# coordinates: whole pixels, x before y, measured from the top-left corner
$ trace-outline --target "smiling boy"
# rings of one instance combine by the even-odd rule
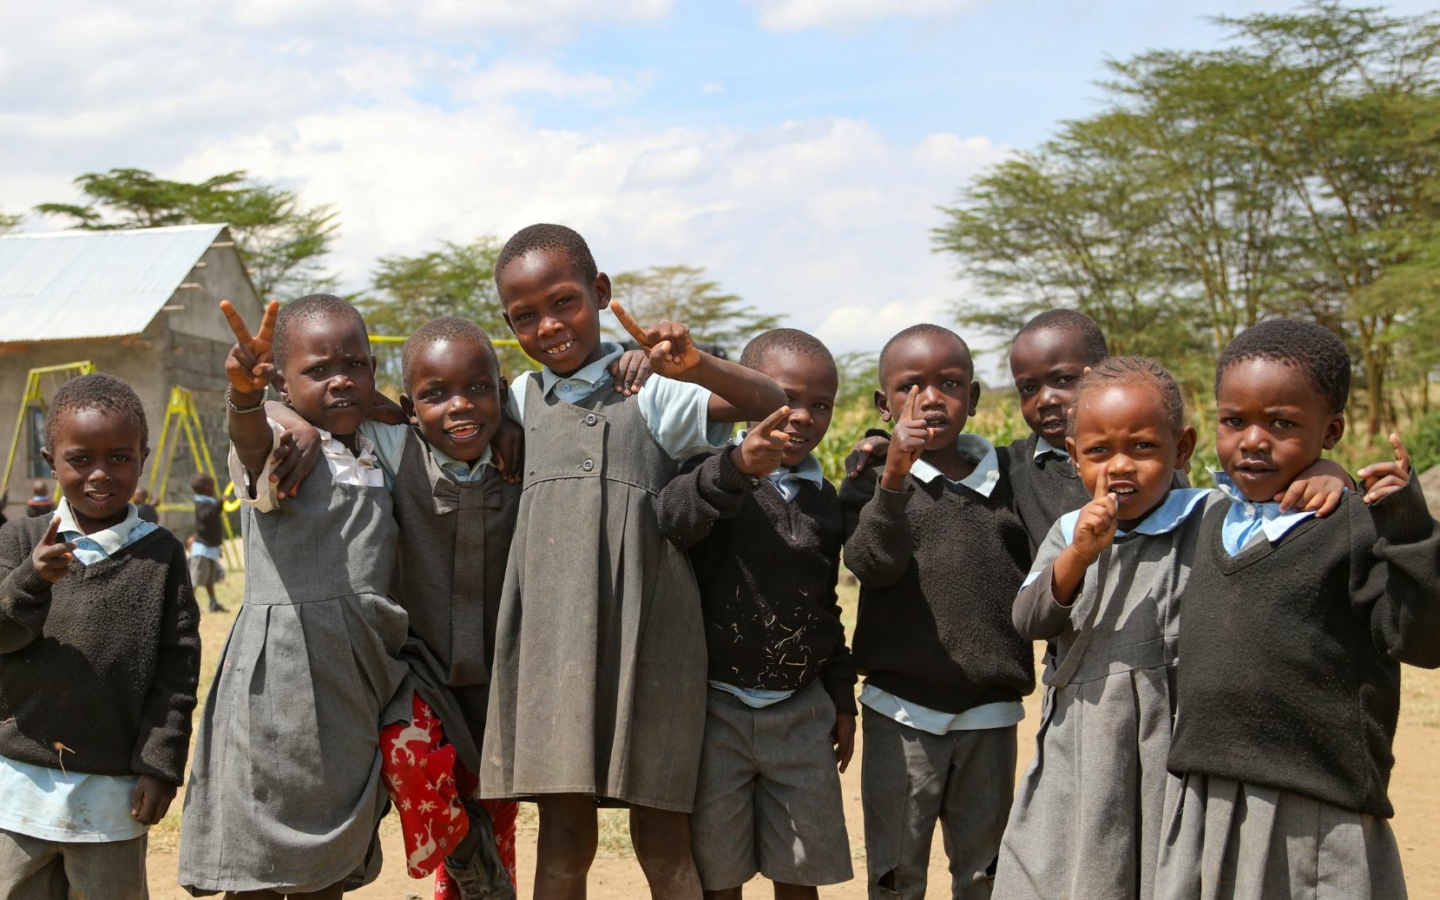
[[[937,820],[944,832],[955,898],[988,898],[995,859],[1013,795],[1017,722],[1024,716],[1020,698],[1035,687],[1031,649],[1011,625],[1011,607],[1031,562],[1030,538],[1016,508],[1008,473],[1015,465],[1008,451],[962,430],[981,397],[968,347],[958,335],[937,325],[917,325],[899,332],[882,349],[875,402],[883,420],[896,423],[881,475],[872,468],[846,483],[841,495],[851,533],[845,545],[845,562],[862,584],[853,650],[864,685],[862,793],[871,897],[924,898],[931,840]]]

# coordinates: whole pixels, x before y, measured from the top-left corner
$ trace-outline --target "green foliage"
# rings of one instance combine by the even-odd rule
[[[1033,313],[1059,305],[1080,308],[1101,323],[1115,352],[1153,355],[1172,369],[1196,400],[1208,393],[1215,357],[1236,332],[1264,318],[1280,315],[1317,320],[1345,338],[1357,363],[1356,381],[1369,436],[1377,436],[1397,421],[1395,384],[1422,385],[1440,364],[1440,303],[1440,73],[1440,13],[1400,18],[1321,0],[1290,14],[1218,19],[1231,34],[1230,46],[1203,52],[1154,51],[1111,64],[1112,79],[1101,86],[1109,101],[1096,116],[1063,124],[1051,141],[986,171],[963,191],[934,238],[937,251],[955,254],[964,273],[1002,304],[997,308],[958,307],[960,321],[1010,334]]]
[[[86,200],[85,204],[47,203],[34,207],[38,212],[72,218],[72,227],[97,230],[140,228],[207,223],[227,223],[247,264],[258,293],[263,299],[288,298],[333,288],[335,278],[324,274],[324,261],[338,233],[337,213],[329,206],[303,207],[296,192],[249,180],[245,171],[229,172],[195,183],[165,180],[141,169],[117,168],[104,173],[87,173],[74,180]]]
[[[4,234],[18,227],[23,219],[23,215],[19,214],[7,214],[0,210],[0,234]]]
[[[1416,423],[1415,427],[1404,437],[1406,447],[1410,454],[1412,467],[1415,473],[1422,473],[1440,464],[1440,413],[1432,413]]]
[[[739,296],[722,292],[717,282],[704,278],[704,269],[683,265],[652,267],[644,271],[619,273],[612,280],[613,296],[636,321],[647,326],[666,320],[684,323],[697,340],[718,345],[733,359],[737,359],[740,351],[749,339],[780,324],[782,316],[764,314],[753,307],[745,305]],[[605,327],[614,340],[629,340],[628,335],[613,318],[606,316]]]

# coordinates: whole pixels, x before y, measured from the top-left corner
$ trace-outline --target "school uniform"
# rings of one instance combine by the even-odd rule
[[[835,589],[845,525],[837,497],[813,456],[761,479],[740,472],[727,445],[691,459],[655,500],[661,530],[690,556],[700,588],[708,656],[706,721],[691,834],[694,859],[705,890],[724,890],[742,885],[759,873],[773,881],[801,885],[835,884],[853,878],[841,790],[831,736],[838,713],[855,714],[853,662],[846,646]]]
[[[678,469],[678,461],[708,447],[708,389],[655,376],[632,398],[616,392],[606,368],[624,352],[618,345],[605,344],[606,356],[564,378],[546,369],[520,377],[511,390],[512,414],[524,426],[527,439],[524,483],[499,614],[481,773],[481,793],[487,799],[520,799],[555,793],[594,794],[598,799],[688,813],[693,805],[704,716],[706,684],[705,646],[698,589],[685,554],[662,536],[652,501]]]
[[[998,900],[1042,900],[1062,896],[1102,900],[1148,900],[1154,896],[1155,872],[1167,796],[1179,786],[1166,769],[1174,707],[1173,687],[1180,646],[1180,598],[1187,584],[1205,503],[1224,503],[1224,496],[1200,489],[1171,490],[1159,507],[1128,531],[1117,530],[1113,543],[1089,569],[1072,605],[1060,606],[1052,592],[1054,560],[1072,543],[1080,511],[1064,514],[1051,529],[1015,602],[1013,621],[1020,634],[1030,640],[1053,640],[1054,653],[1046,663],[1045,694],[1034,759],[1022,778],[1001,845],[993,896]]]
[[[865,683],[860,696],[863,730],[862,790],[870,897],[924,898],[932,832],[938,820],[945,838],[955,898],[989,898],[994,862],[1013,794],[1017,723],[1024,715],[1021,697],[1034,689],[1033,653],[1011,624],[1011,608],[1031,562],[1030,538],[1017,510],[1007,471],[1020,463],[979,436],[964,434],[958,439],[961,452],[976,462],[972,474],[954,483],[921,459],[913,466],[902,491],[885,490],[874,467],[846,484],[840,493],[851,533],[845,545],[845,562],[862,584],[852,652]]]
[[[1066,513],[1078,510],[1091,500],[1063,443],[1057,448],[1033,432],[1026,437],[1009,444],[1010,457],[1014,464],[1010,476],[1018,510],[1030,536],[1034,548],[1042,547],[1054,523]]]
[[[272,889],[297,893],[317,890],[344,881],[351,889],[375,879],[380,861],[376,828],[386,807],[377,730],[384,710],[407,673],[397,656],[407,635],[407,613],[386,596],[392,574],[396,533],[391,500],[367,440],[360,436],[358,456],[321,431],[323,465],[317,465],[294,497],[278,502],[267,466],[255,479],[255,500],[244,500],[242,529],[247,567],[244,602],[227,639],[199,727],[182,821],[178,880],[191,894]],[[248,477],[232,448],[229,473],[237,485],[247,485]]]
[[[1370,507],[1353,492],[1324,520],[1305,513],[1280,514],[1277,505],[1236,499],[1205,514],[1185,602],[1184,659],[1177,681],[1178,710],[1168,767],[1183,778],[1183,789],[1166,820],[1156,895],[1167,900],[1198,898],[1404,898],[1406,893],[1400,859],[1388,818],[1394,814],[1387,792],[1400,696],[1400,662],[1440,667],[1440,524],[1430,517],[1418,481]]]
[[[196,494],[194,498],[195,534],[190,550],[189,567],[192,584],[197,588],[214,586],[219,581],[223,535],[222,508],[220,501],[213,496]],[[212,603],[211,611],[217,611],[217,606]]]
[[[36,572],[29,558],[50,524],[50,518],[21,518],[0,530],[0,808],[0,897],[66,900],[71,897],[142,898],[148,896],[145,861],[147,828],[129,815],[138,778],[142,773],[179,785],[183,776],[199,671],[198,611],[185,572],[183,546],[168,532],[140,520],[133,505],[118,525],[85,536],[63,498],[58,507],[59,540],[76,543],[68,575],[53,586]]]

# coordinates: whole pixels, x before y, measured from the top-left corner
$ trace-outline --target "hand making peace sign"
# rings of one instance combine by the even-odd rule
[[[272,300],[266,307],[257,333],[253,337],[238,312],[229,300],[222,300],[219,305],[238,341],[226,359],[225,367],[232,389],[232,397],[239,406],[251,405],[241,400],[258,401],[277,372],[273,362],[273,337],[279,302]]]
[[[650,356],[650,365],[654,373],[671,378],[677,378],[700,363],[700,354],[686,326],[680,323],[665,321],[650,329],[642,328],[623,308],[619,302],[611,300],[609,307],[624,328]]]

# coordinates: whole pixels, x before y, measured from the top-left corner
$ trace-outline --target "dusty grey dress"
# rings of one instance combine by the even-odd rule
[[[245,508],[242,519],[246,566],[245,598],[223,650],[198,730],[182,820],[179,880],[192,894],[269,889],[309,892],[347,879],[354,887],[373,879],[379,870],[379,846],[374,835],[386,803],[378,746],[382,711],[405,676],[405,666],[395,658],[407,636],[407,614],[385,596],[393,564],[396,529],[386,488],[336,484],[323,461],[304,483],[298,495],[267,514]]]
[[[1054,639],[1054,653],[1045,673],[1046,688],[1034,759],[1019,787],[1001,845],[993,891],[994,900],[1081,898],[1088,900],[1147,900],[1155,894],[1155,875],[1166,803],[1179,791],[1179,781],[1166,770],[1172,728],[1174,671],[1179,657],[1179,599],[1191,568],[1207,491],[1172,489],[1166,504],[1131,533],[1116,538],[1107,555],[1090,568],[1077,600],[1067,609],[1054,603],[1049,567],[1070,542],[1077,513],[1066,514],[1052,527],[1031,569],[1037,577],[1022,590],[1014,608],[1017,628],[1031,639]],[[1210,503],[1224,501],[1216,492]]]
[[[651,500],[677,471],[677,465],[651,435],[635,398],[600,389],[576,405],[542,394],[537,374],[525,394],[526,472],[497,627],[490,702],[481,773],[481,795],[497,800],[561,793],[580,793],[669,811],[692,811],[705,716],[706,654],[699,594],[686,556],[661,535]]]

